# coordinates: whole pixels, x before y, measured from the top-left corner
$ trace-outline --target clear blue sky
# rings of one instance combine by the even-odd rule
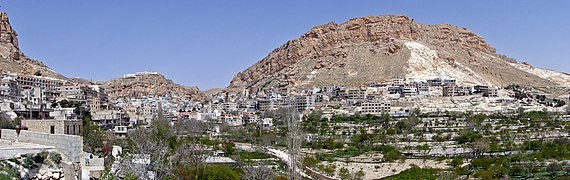
[[[12,24],[19,34],[20,47],[27,55],[42,61],[53,69],[69,77],[81,77],[93,80],[107,80],[137,71],[159,71],[179,84],[199,86],[203,90],[215,87],[226,87],[233,76],[264,57],[271,51],[287,41],[303,34],[313,26],[333,21],[341,23],[351,18],[370,15],[403,14],[411,17],[422,23],[432,24],[447,23],[465,27],[486,38],[500,52],[521,61],[527,61],[537,66],[566,72],[570,72],[570,1],[457,1],[352,1],[306,0],[270,1],[261,0],[241,1],[204,1],[170,0],[166,1],[134,0],[103,0],[89,1],[67,0],[47,1],[15,0],[0,0],[1,10],[8,12]]]

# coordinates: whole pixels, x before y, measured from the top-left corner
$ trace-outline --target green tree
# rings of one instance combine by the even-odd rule
[[[478,133],[471,129],[469,130],[468,130],[461,132],[459,137],[456,139],[459,144],[464,144],[474,142],[482,137],[482,135],[478,134]]]
[[[392,162],[394,161],[402,158],[402,156],[400,152],[394,149],[390,151],[388,151],[388,152],[384,154],[384,159],[388,162]]]
[[[461,156],[455,156],[450,163],[450,165],[456,168],[461,166],[463,164],[464,158]]]
[[[83,132],[82,132],[84,143],[84,150],[91,153],[96,153],[97,150],[101,150],[103,146],[103,142],[105,139],[105,135],[103,131],[92,121],[90,116],[86,116],[83,120]]]
[[[225,143],[224,146],[224,153],[229,156],[236,154],[235,145],[233,142],[227,142],[229,143]]]

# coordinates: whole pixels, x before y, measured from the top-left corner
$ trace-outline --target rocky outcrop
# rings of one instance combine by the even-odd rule
[[[145,72],[143,73],[139,73],[128,75],[122,78],[113,79],[103,83],[103,87],[111,100],[122,98],[128,98],[132,97],[136,98],[140,98],[144,96],[155,96],[162,97],[168,95],[175,98],[184,98],[196,101],[204,101],[207,96],[196,87],[185,87],[175,83],[171,80],[166,78],[162,74],[154,72]]]
[[[16,157],[12,159],[6,160],[0,160],[0,171],[1,177],[8,179],[18,179],[41,180],[55,180],[66,179],[63,166],[61,160],[61,155],[54,152],[41,152],[36,154],[20,154]],[[74,178],[68,177],[69,180]]]
[[[32,75],[39,75],[61,79],[65,79],[64,76],[52,70],[41,62],[28,57],[24,55],[24,53],[20,51],[18,42],[17,33],[13,28],[10,23],[7,13],[3,12],[0,12],[0,73],[7,73],[9,72],[14,73],[18,73]]]
[[[409,73],[408,66],[411,51],[403,45],[407,42],[416,42],[424,45],[435,52],[435,61],[443,61],[451,67],[464,67],[461,71],[483,79],[487,82],[497,85],[513,83],[545,85],[556,84],[532,74],[527,73],[509,65],[517,62],[513,59],[497,54],[495,49],[480,36],[464,28],[447,24],[429,25],[418,23],[408,17],[400,15],[387,15],[383,16],[371,16],[352,19],[342,24],[338,24],[333,22],[315,27],[297,39],[289,41],[280,47],[274,50],[267,56],[244,71],[237,74],[230,83],[228,89],[233,90],[254,87],[280,86],[293,87],[317,85],[321,84],[354,85],[368,81],[405,76]],[[518,81],[516,77],[525,77]]]
[[[0,48],[0,53],[2,57],[8,59],[8,58],[12,58],[16,60],[19,60],[22,53],[19,49],[17,35],[16,31],[13,29],[9,21],[7,13],[1,11],[0,16],[0,44],[4,45]]]

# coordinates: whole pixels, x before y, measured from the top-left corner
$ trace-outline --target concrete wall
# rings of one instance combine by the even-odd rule
[[[11,140],[17,140],[20,142],[37,144],[49,146],[54,146],[66,161],[77,163],[81,161],[82,157],[83,147],[83,138],[80,136],[72,135],[56,134],[52,134],[40,132],[27,131],[23,130],[21,131],[19,136],[16,136],[16,130],[1,129],[2,139]]]
[[[15,140],[17,137],[16,130],[6,129],[2,129],[0,132],[0,139],[13,140]]]

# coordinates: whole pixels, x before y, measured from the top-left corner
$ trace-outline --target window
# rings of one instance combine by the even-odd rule
[[[51,134],[55,134],[55,126],[50,126],[50,132]]]

